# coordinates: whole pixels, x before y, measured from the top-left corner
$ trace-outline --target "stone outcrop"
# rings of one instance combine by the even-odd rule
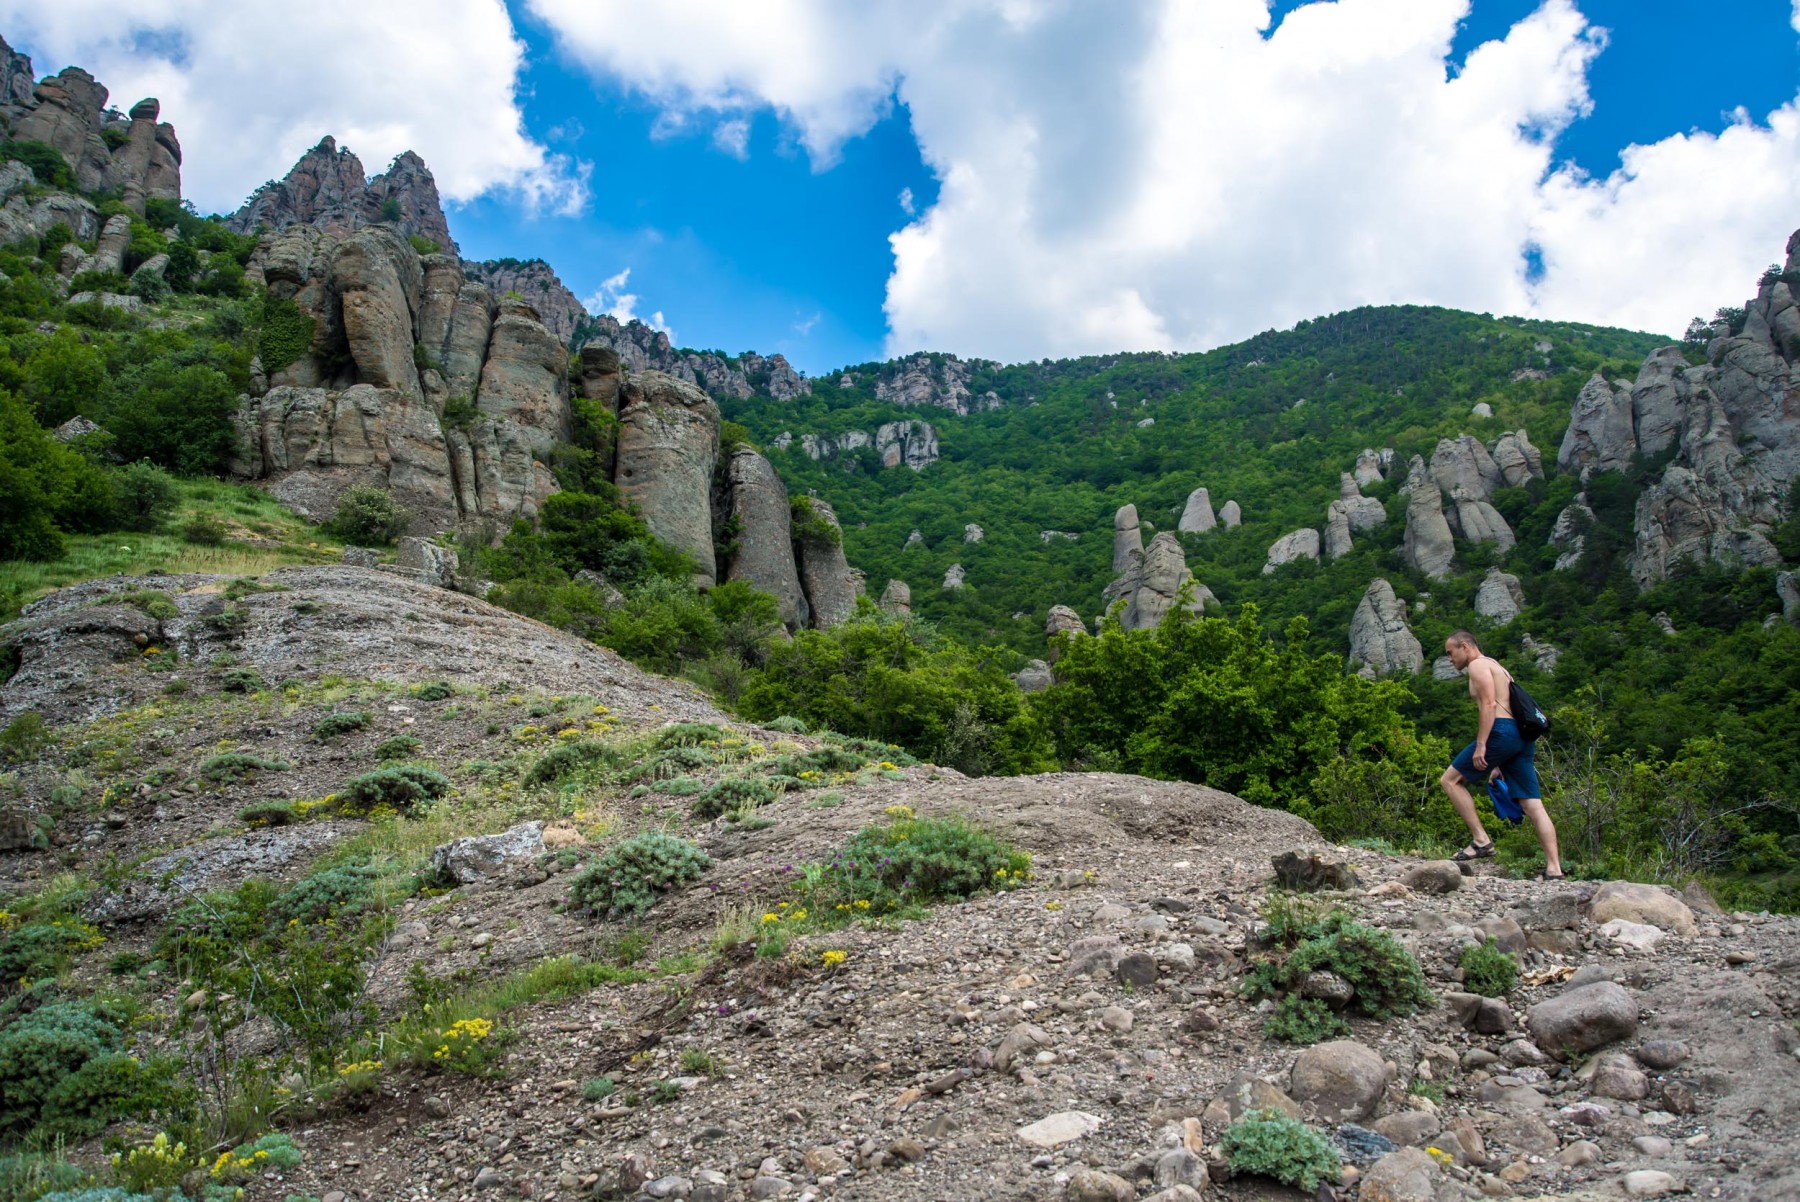
[[[1115,575],[1128,571],[1132,566],[1135,557],[1142,559],[1143,547],[1140,522],[1135,505],[1127,504],[1115,511],[1112,568]]]
[[[727,466],[728,509],[738,531],[725,579],[740,580],[775,597],[782,621],[791,628],[805,625],[810,613],[802,588],[792,544],[790,501],[786,487],[767,460],[751,447],[741,446],[734,451]],[[898,582],[889,583],[890,593]]]
[[[1520,430],[1501,435],[1492,447],[1491,458],[1500,473],[1502,484],[1507,487],[1521,487],[1534,479],[1542,481],[1545,477],[1540,451],[1530,443],[1526,430]]]
[[[1319,531],[1308,528],[1295,531],[1283,536],[1270,546],[1266,562],[1262,570],[1264,575],[1271,574],[1283,565],[1303,559],[1318,560],[1321,549],[1321,539]]]
[[[1190,586],[1193,594],[1187,606],[1193,613],[1203,613],[1207,607],[1218,608],[1217,598],[1189,572],[1178,536],[1172,532],[1165,531],[1154,536],[1147,550],[1130,553],[1125,571],[1108,586],[1103,597],[1109,608],[1115,600],[1123,599],[1126,604],[1120,615],[1121,626],[1126,630],[1145,629],[1156,626],[1176,603],[1184,586]]]
[[[1376,529],[1387,522],[1387,513],[1384,505],[1378,499],[1362,496],[1361,486],[1353,473],[1341,473],[1340,478],[1340,497],[1350,529],[1358,533]]]
[[[1610,383],[1597,371],[1579,393],[1571,413],[1571,419],[1558,453],[1558,468],[1566,474],[1587,468],[1598,470],[1623,470],[1637,450],[1629,390]]]
[[[1454,500],[1463,498],[1486,500],[1502,483],[1502,473],[1485,447],[1470,435],[1464,434],[1455,439],[1440,439],[1433,453],[1429,469],[1432,477],[1444,494]]]
[[[615,482],[623,496],[638,508],[648,528],[659,540],[694,558],[696,585],[709,588],[715,581],[714,547],[708,498],[719,448],[720,417],[717,405],[700,389],[659,372],[649,371],[631,376],[622,390]],[[842,559],[841,543],[836,546],[838,560]]]
[[[982,527],[974,523],[969,523],[964,526],[963,539],[964,544],[977,543],[984,541],[985,533]]]
[[[937,355],[922,352],[881,366],[874,384],[874,392],[877,399],[904,406],[943,408],[960,415],[1000,408],[1000,398],[990,391],[978,396],[972,394],[969,384],[974,371],[979,368],[993,368],[999,365],[980,361],[964,361],[952,355]]]
[[[1241,510],[1236,500],[1230,500],[1221,508],[1218,514],[1219,522],[1224,529],[1229,530],[1237,528],[1242,522]]]
[[[138,101],[126,116],[108,107],[108,89],[79,67],[69,66],[56,75],[34,83],[31,60],[0,40],[0,115],[12,138],[41,142],[53,147],[65,160],[82,192],[114,190],[128,209],[142,216],[147,199],[180,200],[181,148],[172,124],[159,123],[160,105],[153,97]]]
[[[1055,682],[1049,663],[1041,659],[1033,659],[1028,661],[1024,668],[1012,677],[1022,692],[1038,692],[1048,688]]]
[[[1069,606],[1058,605],[1050,608],[1048,612],[1045,631],[1046,639],[1054,639],[1057,634],[1087,635],[1088,631],[1085,623],[1076,611]],[[1059,657],[1061,649],[1053,643],[1049,652],[1049,662],[1053,665]]]
[[[1323,548],[1326,558],[1336,560],[1354,549],[1348,513],[1342,500],[1336,500],[1328,508],[1326,525],[1323,534]]]
[[[1366,676],[1376,676],[1395,671],[1418,672],[1424,665],[1423,648],[1408,624],[1405,604],[1400,601],[1387,579],[1375,579],[1367,588],[1352,617],[1350,628],[1350,662],[1361,665],[1359,673]]]
[[[802,452],[815,461],[827,458],[850,455],[862,449],[872,447],[880,457],[882,468],[888,469],[904,466],[914,471],[921,471],[939,458],[937,431],[927,422],[910,420],[882,424],[872,433],[855,429],[836,435],[802,434],[797,440]],[[785,449],[796,441],[785,433],[775,444],[776,449]]]
[[[879,601],[880,608],[885,612],[902,617],[909,616],[911,612],[911,595],[910,588],[905,582],[891,578],[884,589]]]
[[[796,531],[795,547],[800,576],[814,628],[827,629],[840,625],[854,613],[856,596],[860,590],[860,576],[850,568],[843,552],[841,530],[835,511],[821,499],[806,498],[815,521]]]
[[[1574,500],[1560,512],[1553,526],[1548,542],[1560,552],[1554,564],[1554,570],[1562,571],[1571,569],[1580,561],[1585,550],[1585,532],[1595,522],[1595,516],[1587,503],[1585,494],[1578,494]]]
[[[962,564],[958,563],[950,566],[946,571],[943,578],[941,588],[947,591],[954,591],[962,589],[965,584],[966,572]]]
[[[440,250],[455,255],[458,247],[450,234],[433,175],[420,157],[409,150],[395,158],[385,173],[367,179],[361,159],[347,149],[340,149],[333,137],[328,136],[302,155],[282,180],[265,183],[225,223],[237,233],[250,233],[262,229],[279,231],[300,223],[342,237],[385,221],[403,240],[418,236],[436,244]]]
[[[1438,579],[1448,574],[1454,561],[1454,544],[1449,524],[1444,514],[1439,486],[1424,470],[1416,456],[1407,487],[1408,502],[1404,544],[1406,562],[1416,571],[1429,578]]]
[[[782,400],[811,393],[811,383],[778,354],[767,358],[751,353],[734,360],[712,352],[700,352],[675,348],[666,333],[635,319],[622,323],[608,314],[580,316],[574,337],[578,345],[596,344],[613,348],[630,372],[656,370],[691,384],[718,399],[744,399],[760,393]]]
[[[563,344],[568,345],[589,316],[580,301],[543,259],[507,260],[463,261],[463,272],[469,281],[483,286],[497,299],[513,293],[538,312],[541,322]]]
[[[1194,490],[1188,497],[1178,524],[1178,530],[1182,533],[1205,533],[1214,529],[1218,523],[1212,507],[1208,490],[1202,487]]]
[[[1477,591],[1474,601],[1475,612],[1496,626],[1505,626],[1515,620],[1525,607],[1525,600],[1520,582],[1517,577],[1495,567],[1489,569]]]
[[[1352,475],[1359,487],[1366,487],[1386,478],[1396,461],[1396,452],[1391,448],[1384,448],[1378,451],[1372,448],[1365,448],[1358,456]]]

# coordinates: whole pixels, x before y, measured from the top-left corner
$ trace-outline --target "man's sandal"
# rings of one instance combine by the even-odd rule
[[[1472,844],[1468,847],[1454,854],[1451,858],[1454,862],[1463,863],[1481,859],[1491,858],[1497,853],[1493,841],[1485,843]]]

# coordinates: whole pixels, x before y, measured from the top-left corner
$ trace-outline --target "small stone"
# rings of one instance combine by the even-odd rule
[[[321,1197],[321,1202],[347,1202],[347,1196],[342,1190],[332,1190],[327,1192]]]
[[[1638,1021],[1637,1004],[1629,992],[1613,982],[1600,982],[1566,990],[1556,997],[1537,1004],[1528,1012],[1526,1026],[1539,1047],[1553,1056],[1590,1050],[1629,1037],[1635,1033]]]
[[[1209,1184],[1209,1173],[1207,1162],[1184,1146],[1166,1151],[1157,1161],[1153,1176],[1153,1182],[1158,1189],[1167,1189],[1180,1184],[1196,1190],[1206,1189]]]
[[[473,1183],[475,1189],[496,1189],[506,1184],[506,1177],[491,1166],[485,1166],[478,1171]]]
[[[1140,918],[1132,925],[1137,932],[1148,934],[1155,934],[1168,931],[1171,927],[1171,922],[1165,915],[1153,913]]]
[[[1069,1179],[1065,1196],[1069,1202],[1134,1202],[1137,1192],[1130,1183],[1115,1175],[1097,1170],[1084,1168],[1078,1171]]]
[[[1663,1137],[1646,1135],[1633,1138],[1633,1146],[1643,1155],[1655,1158],[1663,1158],[1669,1156],[1673,1151],[1672,1142],[1668,1139]]]
[[[1197,963],[1194,949],[1189,943],[1170,943],[1159,949],[1157,955],[1159,960],[1171,970],[1175,972],[1183,973],[1192,971]]]
[[[1444,894],[1463,888],[1463,878],[1460,866],[1449,860],[1425,861],[1411,868],[1399,878],[1400,883],[1413,891],[1430,894]]]
[[[1290,1118],[1299,1119],[1302,1114],[1300,1105],[1280,1089],[1259,1077],[1248,1073],[1241,1073],[1231,1081],[1215,1102],[1225,1111],[1225,1122],[1234,1122],[1250,1111],[1272,1109]],[[1206,1124],[1212,1125],[1212,1118],[1209,1113]]]
[[[1563,1107],[1558,1111],[1564,1118],[1575,1125],[1593,1128],[1602,1128],[1611,1116],[1611,1109],[1600,1103],[1590,1101],[1576,1103]]]
[[[839,1152],[828,1146],[817,1146],[805,1152],[804,1160],[807,1170],[816,1176],[836,1175],[848,1167],[847,1161]]]
[[[901,1137],[890,1144],[887,1152],[896,1159],[905,1163],[915,1163],[924,1159],[926,1155],[926,1150],[922,1142],[913,1137]]]
[[[1421,1146],[1437,1135],[1441,1128],[1441,1122],[1434,1114],[1420,1110],[1397,1111],[1373,1122],[1373,1129],[1399,1146]]]
[[[1139,988],[1147,987],[1154,984],[1158,979],[1160,974],[1155,959],[1147,953],[1138,952],[1128,954],[1119,960],[1116,970],[1116,976],[1120,983]]]
[[[1661,1103],[1664,1110],[1676,1115],[1693,1115],[1697,1109],[1697,1101],[1690,1086],[1681,1081],[1670,1081],[1663,1084],[1661,1095]]]
[[[1322,1000],[1335,1009],[1348,1004],[1353,998],[1355,991],[1352,983],[1338,974],[1326,971],[1315,971],[1307,974],[1300,984],[1300,993],[1304,997]]]
[[[1546,1064],[1550,1060],[1539,1048],[1529,1040],[1520,1038],[1510,1041],[1500,1049],[1500,1058],[1515,1066],[1534,1066]]]
[[[1754,950],[1740,949],[1734,949],[1726,953],[1725,960],[1728,965],[1739,966],[1753,962],[1757,959],[1757,954]]]
[[[773,1199],[782,1197],[794,1191],[793,1183],[784,1178],[767,1175],[755,1177],[750,1183],[749,1194],[752,1199]]]
[[[1584,1139],[1574,1141],[1564,1147],[1556,1154],[1555,1159],[1558,1164],[1570,1168],[1579,1167],[1599,1161],[1602,1155],[1598,1145]]]
[[[494,937],[492,933],[488,932],[481,932],[474,936],[471,942],[474,947],[479,948],[483,948],[491,945],[494,941]]]
[[[1637,1060],[1648,1068],[1660,1071],[1675,1068],[1691,1056],[1689,1046],[1681,1040],[1653,1040],[1642,1043],[1634,1053]]]
[[[1109,1006],[1103,1011],[1100,1022],[1107,1030],[1120,1034],[1128,1033],[1133,1029],[1134,1019],[1131,1010],[1118,1006]]]
[[[1182,1022],[1182,1030],[1195,1034],[1203,1034],[1219,1030],[1219,1019],[1203,1006],[1195,1006]]]
[[[1657,926],[1632,922],[1622,918],[1614,918],[1600,926],[1600,932],[1614,943],[1630,950],[1645,952],[1653,951],[1658,943],[1665,937],[1665,932]]]
[[[1100,1116],[1080,1111],[1066,1111],[1052,1114],[1016,1130],[1015,1134],[1022,1142],[1048,1150],[1083,1138],[1098,1130],[1102,1122]]]
[[[1335,1121],[1359,1121],[1372,1115],[1388,1084],[1389,1074],[1385,1062],[1375,1052],[1354,1040],[1336,1040],[1305,1048],[1296,1060],[1290,1075],[1290,1092],[1296,1101],[1310,1104],[1325,1118]]]
[[[1406,1147],[1387,1154],[1368,1168],[1362,1176],[1358,1197],[1363,1202],[1433,1202],[1441,1170],[1435,1160],[1423,1150],[1413,1147]]]
[[[1030,1061],[1040,1049],[1048,1048],[1052,1039],[1042,1028],[1026,1023],[1017,1023],[1005,1036],[993,1053],[993,1067],[999,1072],[1008,1072]]]
[[[1596,1069],[1591,1085],[1593,1096],[1629,1101],[1640,1101],[1649,1095],[1649,1080],[1643,1072],[1614,1062],[1607,1062]]]
[[[1678,1179],[1669,1173],[1658,1170],[1638,1170],[1625,1174],[1622,1185],[1626,1194],[1635,1197],[1654,1197],[1681,1191],[1683,1187]]]
[[[1588,904],[1589,918],[1599,925],[1616,918],[1639,924],[1648,924],[1685,936],[1693,936],[1697,930],[1693,912],[1673,891],[1653,885],[1619,881],[1606,881],[1598,887]]]

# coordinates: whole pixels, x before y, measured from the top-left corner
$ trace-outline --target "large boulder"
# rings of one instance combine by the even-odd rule
[[[1423,648],[1408,624],[1406,607],[1386,579],[1377,579],[1371,582],[1352,617],[1350,628],[1350,661],[1363,666],[1366,675],[1379,675],[1394,671],[1418,672],[1424,665]]]
[[[1336,560],[1354,549],[1348,512],[1342,499],[1332,502],[1328,508],[1326,525],[1323,534],[1323,548],[1326,558]]]
[[[1360,1122],[1373,1114],[1388,1085],[1389,1072],[1382,1057],[1361,1043],[1351,1040],[1339,1040],[1314,1045],[1302,1051],[1291,1069],[1289,1094],[1299,1103],[1310,1106],[1323,1118],[1332,1122]]]
[[[1350,473],[1341,473],[1340,478],[1340,500],[1351,530],[1355,532],[1365,532],[1385,524],[1387,517],[1385,507],[1379,500],[1362,495],[1357,477]]]
[[[431,875],[438,880],[455,885],[469,885],[503,871],[510,862],[534,857],[544,852],[543,823],[534,821],[519,824],[499,834],[460,838],[436,848],[431,857]]]
[[[1122,627],[1128,630],[1147,629],[1158,625],[1176,602],[1183,587],[1191,584],[1192,596],[1187,606],[1192,612],[1201,613],[1209,606],[1217,607],[1217,599],[1208,588],[1194,579],[1188,569],[1178,535],[1165,531],[1155,535],[1147,551],[1135,559],[1131,568],[1111,587],[1128,602],[1120,618]]]
[[[1625,469],[1638,448],[1632,421],[1632,405],[1629,390],[1615,388],[1597,371],[1579,393],[1572,410],[1571,420],[1558,453],[1558,466],[1564,473],[1576,473],[1587,467],[1600,471]]]
[[[923,421],[912,420],[885,423],[876,430],[873,442],[874,448],[881,457],[883,468],[904,466],[913,471],[921,471],[939,458],[938,436],[934,427]]]
[[[719,449],[720,415],[717,406],[699,389],[657,371],[635,374],[623,390],[615,483],[624,497],[637,506],[651,532],[666,544],[691,556],[695,564],[694,581],[703,588],[716,582],[710,506],[711,481]],[[841,538],[836,547],[836,559],[842,560]],[[815,599],[814,614],[821,613]]]
[[[116,214],[107,220],[102,229],[96,248],[86,266],[86,270],[121,273],[124,269],[131,231],[130,218],[123,214]]]
[[[854,613],[860,578],[849,566],[843,552],[841,528],[834,510],[825,502],[815,497],[804,498],[812,516],[795,529],[795,547],[801,580],[814,628],[827,629],[840,625]]]
[[[1505,519],[1491,503],[1484,499],[1457,498],[1453,502],[1454,524],[1457,532],[1469,543],[1493,543],[1503,553],[1515,544],[1515,536]]]
[[[904,582],[897,579],[890,579],[883,591],[878,604],[883,611],[893,615],[902,617],[909,616],[911,612],[911,598],[910,587]]]
[[[1515,620],[1525,607],[1525,600],[1520,582],[1517,577],[1492,566],[1487,573],[1477,591],[1474,603],[1476,612],[1496,626],[1505,626]]]
[[[1541,480],[1545,478],[1541,454],[1531,443],[1524,429],[1500,435],[1491,451],[1491,457],[1500,474],[1503,485],[1507,487],[1521,487],[1534,479]]]
[[[727,466],[729,512],[739,531],[726,575],[727,580],[740,580],[775,597],[782,621],[792,629],[805,624],[809,613],[793,552],[790,502],[786,487],[766,458],[749,446],[740,446],[734,451]]]
[[[1429,578],[1438,579],[1448,574],[1454,561],[1454,545],[1449,525],[1443,513],[1441,493],[1435,481],[1421,471],[1415,470],[1410,481],[1404,544],[1406,562],[1416,571]]]
[[[1224,529],[1229,530],[1237,528],[1242,523],[1242,515],[1238,502],[1229,499],[1219,511],[1218,515],[1219,523]]]
[[[1527,1013],[1525,1023],[1527,1029],[1540,1048],[1553,1056],[1576,1055],[1635,1035],[1638,1023],[1638,1004],[1627,990],[1610,980],[1581,985],[1534,1005]]]
[[[1182,533],[1205,533],[1214,529],[1218,523],[1212,507],[1207,488],[1201,487],[1193,490],[1188,497],[1178,524],[1178,531]]]
[[[1070,607],[1062,605],[1050,607],[1047,617],[1045,633],[1047,639],[1053,640],[1056,635],[1066,633],[1072,636],[1089,634],[1085,623],[1078,613]],[[1049,663],[1054,664],[1059,656],[1061,648],[1053,642],[1049,652]]]
[[[1321,550],[1321,538],[1318,530],[1308,528],[1294,531],[1277,540],[1269,549],[1266,562],[1262,570],[1265,575],[1274,573],[1280,566],[1303,559],[1318,560]]]
[[[1139,517],[1135,505],[1127,504],[1118,509],[1115,514],[1112,571],[1116,575],[1127,570],[1132,564],[1133,556],[1141,556],[1143,547]]]
[[[1416,1147],[1404,1147],[1383,1156],[1365,1171],[1360,1181],[1358,1197],[1361,1202],[1435,1202],[1441,1171],[1437,1162],[1425,1151]]]
[[[1602,923],[1615,919],[1648,924],[1689,937],[1696,933],[1695,917],[1691,908],[1670,890],[1654,885],[1622,881],[1607,881],[1600,885],[1588,903],[1588,913],[1593,922]]]
[[[1675,445],[1679,439],[1693,385],[1690,380],[1706,378],[1707,368],[1690,368],[1681,346],[1668,346],[1651,353],[1644,361],[1629,395],[1637,450],[1643,456],[1658,455]]]
[[[1502,473],[1483,445],[1470,435],[1464,434],[1455,439],[1440,439],[1433,453],[1429,469],[1432,477],[1444,494],[1454,500],[1487,500],[1503,483]]]

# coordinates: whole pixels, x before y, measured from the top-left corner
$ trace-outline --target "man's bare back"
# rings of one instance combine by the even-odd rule
[[[1492,703],[1495,718],[1514,718],[1510,706],[1510,686],[1512,679],[1509,672],[1496,660],[1483,656],[1470,663],[1467,669],[1470,696],[1480,707],[1485,699]]]

